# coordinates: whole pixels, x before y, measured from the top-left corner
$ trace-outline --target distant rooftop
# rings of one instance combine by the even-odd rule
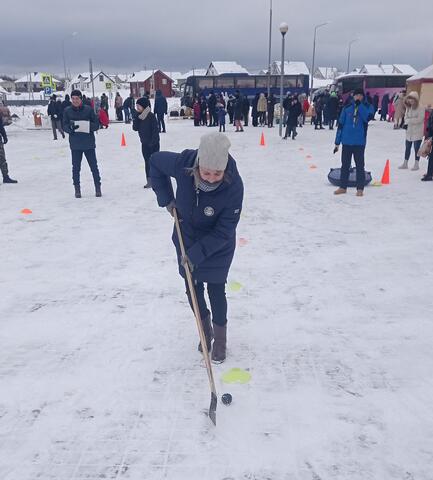
[[[249,71],[234,61],[212,61],[209,66],[207,70],[206,75],[211,76],[215,76],[227,74],[244,74],[249,75]]]

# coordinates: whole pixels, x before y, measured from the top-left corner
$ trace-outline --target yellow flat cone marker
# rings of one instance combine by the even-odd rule
[[[228,285],[229,290],[234,291],[232,292],[237,292],[241,290],[243,285],[238,282],[234,281],[235,282],[230,282]]]
[[[317,169],[317,166],[315,165],[310,165],[310,167],[308,168],[313,169]]]
[[[372,184],[372,186],[378,187],[382,186],[382,182],[378,181],[374,181]]]
[[[238,368],[232,368],[232,369],[224,373],[221,377],[221,379],[224,383],[228,383],[233,384],[233,383],[244,384],[248,383],[251,379],[251,374],[248,372],[242,369]]]

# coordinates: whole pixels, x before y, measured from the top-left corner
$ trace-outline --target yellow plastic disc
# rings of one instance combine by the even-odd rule
[[[232,369],[226,372],[221,376],[221,380],[225,383],[235,383],[244,384],[248,383],[251,379],[251,374],[248,372],[242,369],[238,368],[232,368]]]

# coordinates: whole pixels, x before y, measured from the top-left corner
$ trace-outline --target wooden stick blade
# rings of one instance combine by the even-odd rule
[[[215,393],[213,391],[211,394],[211,401],[209,409],[209,417],[215,426],[216,426],[216,415],[217,401],[217,397]]]

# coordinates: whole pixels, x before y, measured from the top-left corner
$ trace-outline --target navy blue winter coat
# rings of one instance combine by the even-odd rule
[[[226,170],[226,179],[214,192],[204,192],[195,188],[194,178],[187,169],[193,167],[197,154],[197,150],[186,150],[181,153],[159,152],[152,155],[151,160],[150,175],[153,189],[157,196],[158,206],[165,207],[174,199],[181,222],[181,228],[186,251],[188,257],[194,266],[193,275],[194,279],[200,282],[221,283],[226,282],[230,266],[234,255],[236,244],[236,229],[241,213],[243,198],[243,183],[237,169],[235,160],[230,156]],[[185,278],[185,272],[180,262],[181,256],[178,238],[174,228],[172,239],[177,251],[180,275]],[[176,178],[177,186],[176,195],[174,193],[170,177]]]
[[[368,122],[373,112],[372,106],[365,102],[361,103],[357,108],[354,101],[351,104],[343,108],[338,123],[338,128],[336,136],[335,144],[338,145],[362,146],[366,145],[366,141]],[[357,111],[356,116],[355,115],[355,110]]]
[[[154,113],[157,114],[161,115],[163,114],[167,114],[168,107],[167,106],[167,102],[166,98],[162,95],[161,91],[157,90],[156,92],[154,106]]]
[[[97,148],[96,147],[94,132],[99,129],[99,121],[94,111],[90,106],[82,104],[78,109],[72,106],[65,108],[63,115],[63,130],[69,134],[69,141],[71,150],[78,150],[83,151]],[[90,133],[80,133],[75,131],[71,128],[74,122],[75,121],[88,121],[90,124]]]

